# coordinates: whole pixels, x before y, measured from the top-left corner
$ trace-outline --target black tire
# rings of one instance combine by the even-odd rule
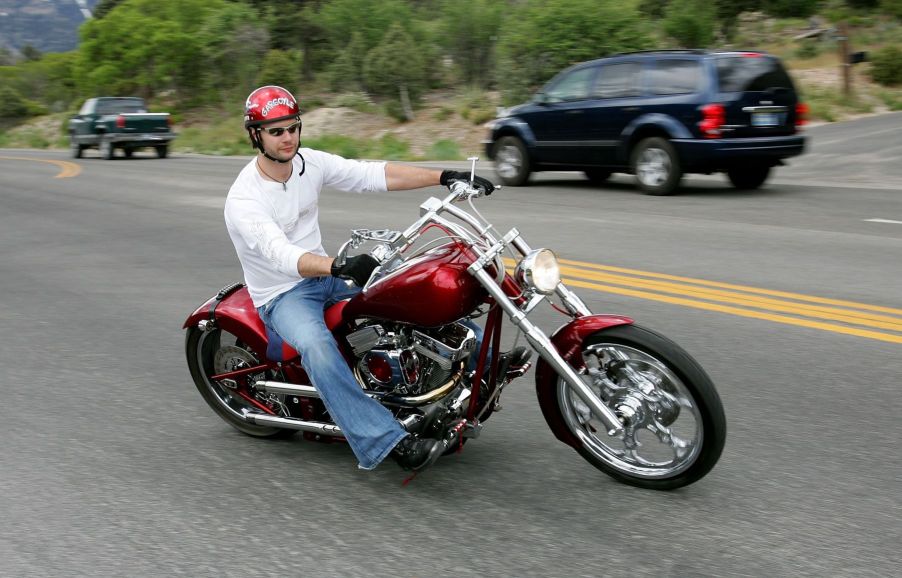
[[[163,145],[159,146],[155,146],[157,157],[163,159],[163,158],[167,158],[168,154],[168,146],[166,145]]]
[[[82,145],[78,144],[74,137],[70,136],[70,151],[72,158],[81,159],[84,148]]]
[[[123,151],[124,156],[128,159],[132,158],[134,151],[134,149],[130,148],[124,148]]]
[[[727,172],[728,178],[735,188],[742,190],[753,190],[759,188],[768,178],[771,170],[771,166],[751,166],[747,167],[740,167],[729,169]]]
[[[670,195],[675,192],[682,177],[682,170],[679,158],[672,144],[664,138],[658,137],[652,137],[641,140],[633,151],[631,157],[631,167],[637,179],[637,183],[640,189],[647,194],[658,196]]]
[[[655,428],[662,427],[668,430],[658,435],[650,428],[637,429],[631,442],[638,441],[637,435],[642,431],[643,443],[630,449],[630,444],[606,434],[603,427],[596,427],[579,406],[577,399],[562,379],[558,382],[556,400],[565,424],[581,443],[577,450],[586,460],[611,477],[629,485],[658,490],[671,490],[691,484],[706,475],[719,460],[726,438],[726,420],[719,396],[708,375],[688,353],[664,336],[634,325],[614,327],[594,333],[583,342],[584,356],[595,345],[602,356],[610,362],[598,365],[609,381],[621,388],[607,394],[609,407],[632,400],[628,393],[638,374],[644,385],[654,384],[652,395],[660,397],[661,403],[643,402],[638,415],[651,416]],[[646,452],[664,454],[664,461],[659,463],[637,454]],[[687,424],[696,432],[686,442],[683,431]],[[618,356],[606,355],[604,351],[618,351]],[[666,461],[667,452],[674,453],[671,462]],[[675,438],[686,444],[683,448]]]
[[[584,170],[584,173],[588,180],[594,184],[598,184],[599,185],[605,183],[609,179],[612,174],[612,171],[603,169],[595,168]]]
[[[518,137],[506,136],[499,139],[494,148],[493,154],[496,175],[503,184],[509,186],[522,186],[528,181],[531,171],[528,153],[524,144]]]
[[[216,414],[237,430],[249,436],[261,438],[287,438],[296,434],[295,430],[254,425],[247,422],[238,416],[237,412],[244,408],[252,409],[252,406],[229,394],[223,387],[211,381],[208,376],[214,374],[214,357],[221,346],[222,331],[218,329],[205,332],[193,327],[188,329],[186,336],[186,356],[190,372],[195,385],[203,398]],[[241,348],[247,350],[246,346]]]
[[[99,151],[102,158],[106,160],[113,160],[115,157],[115,148],[110,140],[103,137],[101,137],[99,145]]]

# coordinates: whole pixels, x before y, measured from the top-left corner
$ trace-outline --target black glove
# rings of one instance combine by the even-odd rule
[[[450,170],[444,170],[441,175],[440,180],[440,184],[443,186],[449,187],[453,182],[458,181],[470,182],[470,173]],[[494,191],[495,187],[489,180],[479,176],[474,176],[473,185],[484,190],[486,195],[490,195]]]
[[[333,261],[331,268],[331,275],[340,278],[353,280],[358,286],[363,287],[370,277],[374,269],[379,266],[379,262],[369,254],[363,254],[356,256],[348,257],[343,265],[339,266],[337,261]]]

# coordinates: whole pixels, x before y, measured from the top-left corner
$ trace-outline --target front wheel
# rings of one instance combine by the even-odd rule
[[[603,402],[618,414],[624,422],[622,434],[609,437],[605,427],[562,378],[558,380],[556,398],[563,421],[580,443],[577,450],[585,459],[610,476],[624,483],[650,489],[669,490],[685,486],[699,480],[712,469],[721,454],[726,439],[726,421],[721,402],[712,382],[703,369],[682,348],[663,336],[635,325],[628,325],[602,330],[591,335],[582,344],[583,378]]]
[[[668,140],[660,137],[652,137],[641,140],[634,150],[632,156],[632,166],[640,189],[647,194],[661,196],[673,194],[676,190],[682,177],[682,170],[678,156],[674,147]]]
[[[499,140],[495,147],[494,153],[495,161],[495,172],[504,185],[511,186],[520,186],[525,184],[529,178],[531,171],[527,149],[524,144],[518,137],[506,136]]]
[[[168,146],[166,145],[155,146],[157,157],[163,159],[163,158],[167,158],[168,154]]]

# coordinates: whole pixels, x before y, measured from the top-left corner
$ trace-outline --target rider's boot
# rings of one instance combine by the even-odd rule
[[[391,455],[399,465],[406,470],[420,471],[432,465],[442,454],[445,449],[445,445],[440,440],[429,438],[418,438],[411,434],[401,440],[394,448]]]

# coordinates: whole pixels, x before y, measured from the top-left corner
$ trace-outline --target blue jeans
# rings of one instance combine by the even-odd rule
[[[289,291],[280,295],[258,309],[261,319],[301,354],[303,366],[332,418],[341,429],[359,463],[360,469],[373,470],[407,434],[390,411],[364,393],[348,366],[324,320],[324,309],[342,300],[350,298],[361,290],[356,286],[350,287],[342,280],[332,277],[305,278]]]

